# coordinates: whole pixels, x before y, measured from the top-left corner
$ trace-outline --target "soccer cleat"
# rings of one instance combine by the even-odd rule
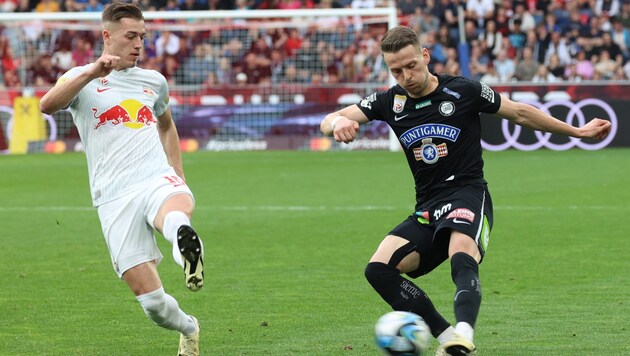
[[[203,248],[202,243],[195,231],[190,226],[184,225],[178,229],[177,238],[178,247],[184,263],[185,280],[187,288],[193,291],[197,291],[202,288],[204,278],[203,255]]]
[[[197,332],[191,335],[186,336],[180,333],[180,339],[178,351],[178,356],[199,356],[199,336],[200,328],[198,320],[195,317],[191,316],[197,328]]]
[[[471,342],[456,334],[455,334],[453,338],[439,347],[444,349],[446,354],[453,356],[462,355],[476,355],[476,349],[475,345]]]
[[[436,348],[435,356],[448,356],[448,353],[447,355],[446,351],[442,345],[439,345],[437,349]]]

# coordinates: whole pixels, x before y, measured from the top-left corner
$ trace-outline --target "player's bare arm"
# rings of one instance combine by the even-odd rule
[[[544,112],[528,104],[515,102],[502,95],[501,98],[501,106],[497,113],[500,117],[504,117],[515,124],[536,130],[554,133],[580,138],[591,138],[600,140],[606,137],[610,131],[611,127],[610,121],[597,118],[590,121],[581,127],[575,127],[555,118]]]
[[[174,123],[170,109],[169,107],[165,112],[157,118],[157,125],[160,138],[163,147],[169,164],[174,168],[179,177],[185,180],[181,155],[181,149],[178,134]]]
[[[104,54],[84,72],[75,77],[67,79],[63,78],[58,81],[55,86],[48,91],[41,99],[40,104],[40,111],[50,115],[62,109],[67,108],[70,103],[87,84],[94,79],[107,76],[115,67],[120,59],[118,56]]]
[[[356,105],[351,105],[340,110],[329,114],[324,118],[320,124],[320,129],[322,133],[328,136],[334,136],[334,139],[338,142],[348,143],[353,141],[357,136],[360,125],[369,121],[367,117]]]

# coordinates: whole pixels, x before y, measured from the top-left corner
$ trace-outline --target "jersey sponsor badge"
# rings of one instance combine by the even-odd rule
[[[455,111],[455,106],[453,102],[449,101],[443,101],[439,106],[439,111],[441,115],[447,117],[452,115]]]
[[[376,93],[373,93],[365,98],[360,102],[360,106],[363,107],[364,107],[370,110],[372,109],[371,104],[373,102],[376,100]]]
[[[407,99],[408,98],[404,95],[395,95],[394,98],[393,111],[396,113],[401,113],[404,109],[405,103]]]
[[[481,86],[482,88],[480,96],[488,101],[488,102],[493,103],[495,102],[494,96],[494,92],[487,84],[483,83],[481,83]]]
[[[438,161],[439,158],[448,155],[448,151],[446,143],[442,143],[438,145],[432,143],[432,138],[422,139],[422,145],[413,149],[414,156],[417,161],[423,160],[422,161],[428,164],[433,164]]]
[[[415,109],[417,110],[428,106],[432,105],[432,104],[431,100],[426,100],[424,101],[419,103],[415,105]]]

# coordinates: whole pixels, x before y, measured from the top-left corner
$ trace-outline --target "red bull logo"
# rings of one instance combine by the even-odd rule
[[[137,129],[148,126],[152,123],[156,123],[153,113],[150,108],[138,101],[132,99],[128,99],[104,111],[99,114],[97,108],[92,108],[94,118],[98,120],[95,129],[107,124],[117,125],[122,124],[128,128]]]

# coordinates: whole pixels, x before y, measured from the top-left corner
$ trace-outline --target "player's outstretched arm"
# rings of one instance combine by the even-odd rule
[[[611,121],[595,118],[581,127],[575,127],[555,118],[531,105],[517,102],[511,100],[505,96],[501,94],[501,106],[496,114],[501,117],[505,118],[518,125],[528,127],[532,129],[580,138],[591,138],[600,140],[605,138],[609,134],[611,127]]]
[[[352,105],[337,111],[329,114],[324,118],[320,124],[320,129],[322,133],[328,136],[334,136],[334,139],[338,142],[348,143],[353,141],[356,137],[358,133],[360,125],[369,121],[367,117],[356,105]]]
[[[67,107],[80,91],[84,87],[92,80],[101,77],[107,76],[116,66],[121,58],[114,56],[104,54],[85,71],[77,76],[72,78],[66,78],[62,76],[55,86],[48,91],[40,100],[40,112],[50,115],[58,111]]]

